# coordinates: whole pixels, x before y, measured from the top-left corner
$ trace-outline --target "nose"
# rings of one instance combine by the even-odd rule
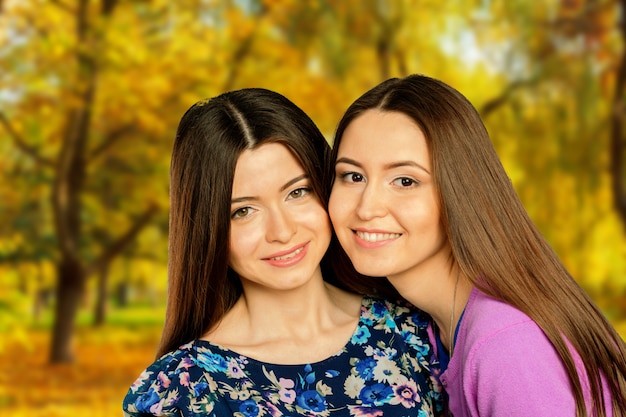
[[[366,220],[383,216],[387,213],[385,199],[382,190],[378,189],[375,184],[369,182],[362,192],[356,208],[356,213],[359,218]]]
[[[296,223],[290,214],[285,209],[275,208],[269,212],[268,218],[266,224],[266,240],[269,242],[288,242],[296,232],[297,228]]]

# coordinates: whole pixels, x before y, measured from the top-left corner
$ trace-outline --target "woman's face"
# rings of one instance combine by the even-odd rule
[[[320,262],[329,245],[331,236],[331,226],[325,209],[311,189],[309,178],[297,160],[285,146],[277,143],[269,143],[252,150],[245,150],[237,161],[234,178],[231,205],[231,222],[229,254],[229,265],[240,277],[245,288],[265,288],[285,290],[297,287],[309,281],[318,274],[321,280]]]
[[[393,279],[417,273],[433,273],[436,269],[448,264],[450,250],[440,222],[440,212],[438,204],[429,151],[424,135],[416,123],[403,113],[368,110],[351,122],[345,131],[339,146],[335,170],[335,178],[329,204],[329,214],[339,240],[357,270],[362,274],[374,276],[386,276],[394,283]]]

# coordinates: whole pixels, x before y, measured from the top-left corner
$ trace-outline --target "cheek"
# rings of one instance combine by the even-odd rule
[[[231,228],[231,231],[229,241],[229,265],[236,265],[240,259],[245,259],[250,256],[256,246],[259,239],[259,228],[241,230],[237,230],[237,228]]]
[[[330,236],[331,230],[331,225],[329,215],[324,208],[320,205],[317,209],[308,211],[308,215],[304,219],[305,223],[309,225],[310,228],[316,229],[320,233],[327,232]]]
[[[339,223],[343,218],[345,214],[345,205],[343,200],[339,197],[339,193],[336,192],[331,194],[329,201],[328,208],[329,214],[331,221],[335,224]]]
[[[407,229],[411,229],[418,234],[429,237],[434,240],[440,240],[443,233],[439,212],[430,204],[396,204],[394,212],[397,219],[401,219]]]

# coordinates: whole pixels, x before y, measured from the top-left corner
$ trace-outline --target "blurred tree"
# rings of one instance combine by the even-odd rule
[[[612,120],[614,142],[624,144],[621,112],[624,87],[616,65],[623,55],[623,43],[615,23],[623,10],[616,1],[560,0],[536,4],[525,1],[353,0],[342,1],[246,0],[117,1],[113,0],[10,0],[0,3],[0,83],[0,135],[10,139],[10,144],[0,142],[0,172],[12,181],[0,185],[2,218],[7,220],[0,228],[0,260],[27,265],[57,263],[56,313],[51,358],[56,361],[67,361],[76,311],[88,277],[96,277],[93,309],[95,324],[104,321],[109,288],[117,287],[124,301],[133,285],[148,287],[153,270],[162,274],[167,261],[167,183],[169,155],[178,119],[189,106],[200,99],[241,87],[267,87],[286,95],[309,113],[329,139],[342,112],[357,96],[385,78],[423,72],[448,82],[464,93],[481,111],[498,151],[528,211],[572,272],[612,310],[614,297],[626,289],[625,238],[616,228],[618,207],[611,209],[609,158],[623,164],[623,152],[610,152],[611,131],[606,122]],[[623,176],[614,176],[614,196],[623,193]],[[25,288],[44,287],[33,274]],[[112,261],[121,255],[125,268]]]
[[[60,1],[11,4],[12,20],[4,20],[4,33],[12,35],[2,40],[7,52],[0,56],[4,67],[13,69],[0,77],[0,88],[15,100],[8,110],[0,110],[0,121],[12,143],[22,154],[15,159],[22,162],[24,154],[30,159],[31,171],[50,198],[47,208],[51,214],[52,257],[58,262],[54,322],[50,356],[52,363],[72,360],[71,344],[76,314],[90,275],[99,276],[95,308],[97,322],[103,320],[109,266],[153,219],[159,208],[167,205],[167,166],[176,120],[192,102],[233,87],[239,77],[239,69],[248,56],[264,13],[263,6],[253,13],[246,13],[228,2],[185,1],[174,4],[166,1],[118,3],[114,0],[89,1],[81,0],[74,3]],[[23,212],[26,226],[40,230],[41,226],[29,212]],[[20,235],[29,232],[14,222]],[[27,246],[37,248],[41,242],[34,240]],[[13,252],[23,262],[25,254]],[[233,32],[221,37],[216,31]],[[214,78],[207,82],[207,73]],[[228,20],[232,25],[222,26]]]
[[[107,247],[92,265],[86,265],[80,250],[83,238],[83,193],[88,166],[93,156],[88,146],[92,134],[92,121],[99,69],[98,57],[102,47],[102,32],[116,5],[117,1],[103,0],[99,12],[92,10],[88,0],[80,0],[73,9],[58,2],[59,10],[55,13],[69,13],[73,15],[74,39],[67,39],[72,45],[72,51],[66,64],[71,73],[65,99],[69,104],[66,108],[58,138],[60,142],[56,155],[52,158],[45,158],[16,133],[7,117],[3,116],[2,121],[18,146],[27,151],[32,157],[45,164],[54,166],[54,176],[51,197],[55,232],[59,251],[58,278],[56,289],[56,311],[50,355],[51,362],[72,361],[71,342],[75,317],[85,286],[86,279],[91,269],[104,270],[111,261],[141,230],[150,220],[156,211],[156,204],[151,204],[118,239]],[[123,130],[112,130],[104,140],[104,144],[113,142]],[[39,28],[42,36],[48,28]]]
[[[626,232],[626,50],[622,49],[616,73],[615,90],[611,115],[612,128],[611,133],[611,144],[610,148],[611,162],[612,187],[614,198],[614,205],[623,222]],[[620,10],[619,33],[623,45],[626,45],[626,0],[619,0]]]
[[[14,84],[23,88],[15,92],[22,106],[21,113],[16,110],[18,121],[0,112],[0,120],[15,145],[35,162],[34,172],[49,179],[42,179],[41,184],[49,181],[52,185],[49,195],[56,249],[57,275],[54,324],[50,354],[51,362],[63,362],[72,360],[71,342],[76,314],[85,287],[86,279],[93,271],[104,269],[149,222],[157,212],[157,203],[149,199],[142,212],[128,211],[126,229],[91,259],[84,254],[96,251],[84,248],[89,239],[85,234],[85,224],[90,227],[90,215],[84,204],[89,203],[85,187],[99,156],[133,129],[132,125],[111,123],[94,132],[94,114],[101,116],[96,98],[101,72],[106,27],[116,6],[116,1],[104,0],[95,7],[91,1],[83,0],[70,5],[60,2],[15,6],[22,20],[17,20],[9,28],[22,42],[13,42],[15,56],[7,54],[6,58],[15,70],[14,78],[22,77],[27,82]],[[21,63],[14,59],[20,56],[32,56],[34,60]],[[22,132],[24,124],[33,127],[25,136]],[[30,225],[37,228],[42,226],[31,218]],[[42,247],[35,241],[31,247]],[[68,16],[74,20],[68,26]],[[29,110],[33,113],[28,120],[27,115]],[[99,143],[91,145],[97,138]],[[46,113],[49,117],[41,118]]]
[[[480,81],[473,87],[462,88],[479,107],[488,125],[497,148],[528,211],[573,274],[609,314],[623,315],[624,302],[615,302],[623,297],[626,283],[624,276],[624,228],[619,226],[618,210],[611,210],[611,204],[620,200],[624,192],[614,187],[626,178],[610,166],[623,164],[624,155],[611,146],[611,122],[617,113],[610,107],[614,99],[614,88],[620,88],[618,65],[624,51],[624,43],[620,35],[620,23],[624,12],[623,5],[614,1],[561,1],[532,6],[522,1],[492,3],[471,15],[470,21],[484,60],[488,62],[495,76],[486,79],[504,86],[498,94],[480,97]]]

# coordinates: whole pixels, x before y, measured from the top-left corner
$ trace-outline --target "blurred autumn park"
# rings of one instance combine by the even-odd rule
[[[0,414],[15,416],[121,415],[120,402],[129,385],[153,359],[160,334],[166,293],[169,156],[177,124],[184,111],[197,100],[242,87],[266,87],[286,95],[309,114],[332,143],[333,130],[343,111],[356,97],[383,79],[420,72],[446,81],[464,93],[480,111],[507,170],[528,211],[579,283],[585,288],[624,337],[626,333],[626,47],[626,0],[551,0],[540,2],[521,0],[342,0],[125,0],[0,0],[0,371]]]

